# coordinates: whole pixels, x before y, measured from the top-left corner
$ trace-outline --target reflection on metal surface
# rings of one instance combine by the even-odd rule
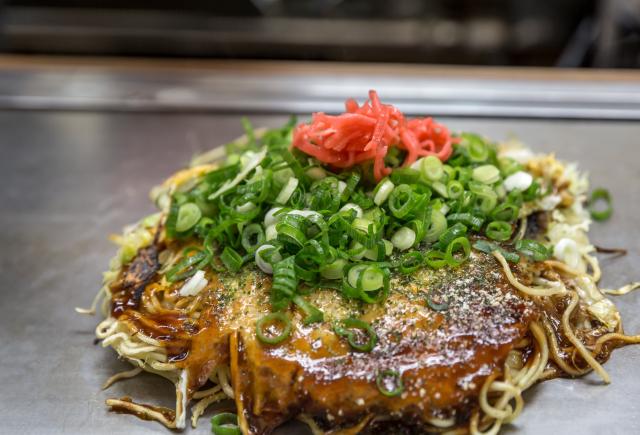
[[[269,69],[270,63],[250,62],[240,68],[188,69],[179,71],[146,69],[118,70],[95,68],[40,68],[0,70],[0,109],[39,109],[196,112],[200,111],[231,112],[304,113],[313,111],[340,112],[346,98],[364,96],[370,88],[376,88],[384,99],[411,114],[497,117],[624,119],[640,119],[640,80],[598,80],[598,76],[578,81],[519,77],[496,79],[488,76],[474,77],[470,74],[451,77],[443,73],[422,74],[420,68],[404,69],[398,66],[395,75],[392,66],[385,73],[367,72],[366,66],[353,70],[322,67],[315,73],[311,67],[304,70],[288,69],[286,64],[275,71]]]

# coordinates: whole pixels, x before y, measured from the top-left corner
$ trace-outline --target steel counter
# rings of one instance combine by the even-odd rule
[[[94,329],[100,318],[77,315],[73,307],[89,305],[100,284],[101,274],[115,250],[106,237],[154,209],[148,199],[149,189],[188,162],[192,155],[240,135],[240,113],[207,112],[135,111],[80,108],[36,110],[6,106],[0,113],[0,411],[0,434],[93,433],[97,434],[170,433],[157,423],[142,421],[130,416],[108,413],[104,404],[105,398],[129,395],[142,402],[173,405],[173,387],[165,380],[149,375],[118,383],[105,392],[99,388],[106,378],[129,365],[117,360],[113,351],[93,344]],[[601,256],[605,287],[619,286],[640,278],[640,144],[640,123],[633,121],[570,120],[461,117],[438,118],[455,131],[475,131],[496,139],[517,136],[537,151],[554,152],[562,159],[576,162],[591,175],[592,185],[607,187],[613,195],[616,210],[610,222],[592,225],[591,241],[600,246],[628,248],[628,256],[616,258]],[[506,433],[627,434],[640,432],[640,345],[616,351],[606,366],[614,382],[604,387],[593,374],[579,380],[557,380],[540,384],[525,394],[526,409]],[[628,333],[640,333],[640,293],[616,298]],[[247,114],[255,125],[276,126],[287,120],[284,114]],[[188,429],[184,433],[210,433],[210,425],[204,417],[198,430]]]

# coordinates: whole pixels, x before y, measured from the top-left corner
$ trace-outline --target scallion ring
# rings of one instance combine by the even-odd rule
[[[238,425],[238,416],[233,413],[224,412],[217,414],[211,418],[212,430],[213,435],[241,435],[241,431]]]
[[[404,254],[400,259],[399,268],[401,273],[405,274],[409,274],[417,270],[421,267],[424,262],[424,256],[419,251],[415,251]]]
[[[604,221],[610,218],[613,212],[612,199],[610,194],[608,190],[602,188],[598,188],[593,191],[590,196],[588,204],[591,216],[594,220],[599,221]],[[595,207],[597,203],[604,201],[606,205],[606,208],[602,210],[598,209]]]
[[[445,260],[448,265],[452,267],[456,267],[462,264],[469,258],[471,249],[469,241],[466,237],[458,237],[450,242],[446,249],[445,254]],[[461,258],[456,258],[455,253],[461,249],[463,253]]]
[[[388,206],[390,211],[396,218],[401,219],[408,215],[416,204],[417,201],[416,194],[409,185],[403,184],[396,187],[391,193],[388,200]]]
[[[449,304],[445,301],[441,302],[442,303],[437,303],[433,300],[431,292],[427,295],[426,301],[428,306],[433,310],[437,312],[441,312],[446,310],[449,308]]]
[[[439,269],[447,265],[445,258],[445,253],[437,250],[433,250],[428,252],[425,256],[425,263],[430,267],[434,269]]]
[[[338,335],[347,339],[350,346],[355,350],[361,352],[369,352],[374,348],[377,341],[377,335],[373,329],[368,323],[358,319],[352,318],[347,318],[337,323],[334,327],[334,332]],[[351,329],[356,329],[362,331],[366,337],[366,341],[359,340],[359,335]]]
[[[395,186],[394,183],[387,179],[385,179],[379,183],[374,191],[374,198],[373,200],[375,204],[379,206],[385,202],[389,197]]]
[[[447,229],[444,233],[442,233],[438,239],[438,248],[444,249],[455,239],[467,235],[467,227],[463,224],[458,222],[453,225]]]
[[[415,231],[410,228],[406,227],[402,227],[395,232],[391,238],[391,242],[394,247],[402,251],[411,248],[414,244],[416,240],[416,235]]]
[[[428,226],[425,230],[425,234],[422,241],[429,243],[435,242],[447,229],[447,220],[444,214],[437,210],[433,209],[430,214],[430,221]]]
[[[486,160],[489,156],[489,151],[488,147],[480,137],[474,134],[464,133],[462,136],[462,144],[466,146],[468,155],[470,160],[474,162],[481,162]]]
[[[388,269],[374,265],[368,264],[359,264],[353,266],[349,269],[343,282],[343,293],[350,297],[357,297],[368,303],[375,303],[380,302],[386,298],[389,288],[390,275]]]
[[[404,387],[401,375],[398,371],[387,369],[378,373],[376,379],[376,383],[379,390],[382,394],[388,397],[392,397],[400,395],[404,391]]]
[[[456,199],[460,197],[464,191],[464,187],[462,183],[456,180],[452,180],[447,183],[447,192],[450,199]]]
[[[428,156],[422,160],[421,166],[420,168],[422,173],[428,180],[432,181],[436,181],[442,178],[444,174],[443,165],[440,159],[434,156]]]
[[[194,203],[185,203],[179,207],[176,221],[175,228],[177,232],[183,232],[187,231],[196,225],[200,219],[202,215],[200,208]]]
[[[331,263],[325,265],[320,268],[320,274],[323,278],[332,280],[337,279],[341,279],[344,275],[344,268],[347,263],[344,259],[339,258]]]
[[[511,224],[507,222],[497,220],[499,221],[493,221],[488,224],[484,233],[491,239],[499,241],[505,241],[509,240],[512,234],[513,229]]]
[[[272,345],[280,343],[288,338],[291,332],[292,327],[289,319],[283,312],[276,312],[265,315],[256,322],[256,336],[263,343]],[[279,333],[277,330],[276,324],[280,324],[280,328]]]
[[[268,274],[273,274],[273,269],[272,264],[277,262],[282,259],[280,255],[274,245],[264,244],[257,248],[254,255],[254,260],[257,266],[264,272]]]
[[[265,239],[265,234],[260,224],[254,223],[248,225],[243,229],[242,233],[241,244],[243,247],[249,254],[254,252],[257,248],[259,246],[264,243]]]
[[[481,183],[489,185],[495,183],[500,180],[500,172],[498,168],[493,165],[489,164],[488,165],[484,165],[474,168],[472,174],[472,178],[477,181]]]
[[[491,213],[491,217],[493,220],[497,220],[509,222],[513,221],[517,219],[519,214],[519,208],[516,204],[509,202],[504,202],[496,207]]]

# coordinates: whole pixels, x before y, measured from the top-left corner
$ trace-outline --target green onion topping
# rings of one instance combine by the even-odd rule
[[[213,435],[240,435],[241,433],[240,429],[238,425],[238,418],[236,414],[232,413],[225,412],[217,414],[211,418],[212,430]]]
[[[374,348],[377,341],[377,335],[370,325],[368,323],[358,319],[352,318],[348,318],[339,322],[333,327],[336,334],[347,339],[350,346],[354,349],[360,352],[369,352]],[[365,334],[366,340],[363,341],[361,335]],[[358,332],[353,331],[355,328]]]
[[[533,240],[526,239],[522,239],[517,241],[515,245],[516,250],[532,260],[537,261],[543,261],[548,259],[551,255],[551,250],[547,248],[542,244]]]
[[[276,312],[265,315],[256,322],[256,336],[263,343],[272,345],[280,343],[288,338],[291,332],[292,327],[289,319],[283,312]]]
[[[591,216],[594,220],[599,221],[604,221],[610,218],[613,212],[612,199],[610,194],[608,190],[601,188],[596,188],[591,194],[588,204],[590,211]],[[596,208],[596,204],[600,202],[605,202],[607,208],[603,209]]]
[[[385,396],[392,397],[400,395],[404,390],[404,386],[402,380],[401,374],[395,370],[387,369],[378,373],[376,379],[376,383],[379,391]]]
[[[258,338],[268,344],[282,341],[290,334],[291,325],[282,312],[295,308],[306,325],[325,320],[323,313],[311,303],[314,289],[331,288],[341,292],[343,297],[367,304],[383,302],[389,294],[391,273],[411,274],[425,267],[436,269],[459,266],[470,258],[472,248],[487,253],[500,251],[509,262],[518,262],[522,254],[533,261],[542,261],[550,255],[545,246],[531,240],[521,240],[515,243],[516,254],[499,243],[511,241],[514,226],[522,210],[529,210],[526,203],[542,197],[550,188],[543,179],[533,180],[526,190],[507,189],[506,177],[526,169],[513,160],[497,157],[496,146],[477,135],[466,133],[459,135],[450,158],[445,162],[434,156],[421,157],[409,167],[400,167],[406,156],[406,150],[395,147],[386,155],[385,166],[393,168],[388,177],[375,183],[371,166],[363,163],[341,171],[326,165],[290,146],[295,118],[279,129],[271,129],[257,136],[248,120],[243,119],[247,142],[227,144],[227,160],[224,165],[184,184],[162,201],[165,235],[168,243],[181,242],[188,246],[164,275],[169,282],[185,280],[204,269],[235,274],[245,267],[258,267],[263,273],[272,275],[269,304],[274,316],[262,318],[257,326]],[[597,188],[590,201],[593,219],[606,219],[612,213],[609,193]],[[594,210],[594,203],[603,201],[609,205],[608,210]],[[355,335],[346,335],[353,348],[361,344]],[[445,307],[426,298],[430,307],[441,310]],[[366,334],[369,328],[351,326]],[[278,325],[282,334],[272,332]]]

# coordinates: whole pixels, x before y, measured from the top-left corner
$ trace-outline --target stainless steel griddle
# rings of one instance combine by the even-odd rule
[[[254,63],[253,68],[218,65],[209,72],[200,67],[157,70],[133,67],[113,68],[90,64],[42,64],[0,60],[0,376],[0,434],[170,434],[159,424],[105,411],[104,399],[129,394],[139,401],[173,406],[173,386],[156,376],[142,375],[101,392],[100,386],[107,377],[130,366],[116,359],[114,351],[93,344],[93,331],[100,318],[77,315],[72,308],[90,304],[114,248],[105,237],[153,210],[147,195],[150,188],[186,163],[193,154],[226,142],[241,134],[240,114],[247,114],[255,125],[276,126],[284,122],[288,111],[307,112],[315,108],[340,111],[340,100],[349,95],[363,99],[368,88],[374,86],[412,114],[428,109],[454,130],[473,130],[499,140],[515,135],[540,152],[556,152],[561,159],[578,162],[583,170],[590,171],[592,185],[606,187],[614,194],[615,212],[609,223],[592,225],[591,240],[600,246],[628,248],[629,255],[617,259],[601,256],[605,286],[615,287],[640,278],[640,110],[640,86],[633,76],[579,79],[575,81],[545,73],[541,79],[500,73],[495,77],[441,72],[413,67],[394,73],[393,67],[361,66],[354,68],[323,66],[285,67]],[[614,382],[604,387],[593,374],[577,381],[557,380],[538,385],[525,395],[526,407],[520,418],[504,433],[623,434],[640,433],[640,347],[629,347],[616,351],[606,366]],[[640,333],[640,293],[616,298],[628,333]],[[299,94],[274,86],[293,74]],[[210,434],[210,425],[204,417],[198,430],[188,429],[184,433]],[[433,100],[425,91],[445,82],[449,84]],[[266,82],[261,82],[257,67],[267,72]],[[298,425],[280,433],[301,433]],[[476,90],[466,99],[464,89]]]

